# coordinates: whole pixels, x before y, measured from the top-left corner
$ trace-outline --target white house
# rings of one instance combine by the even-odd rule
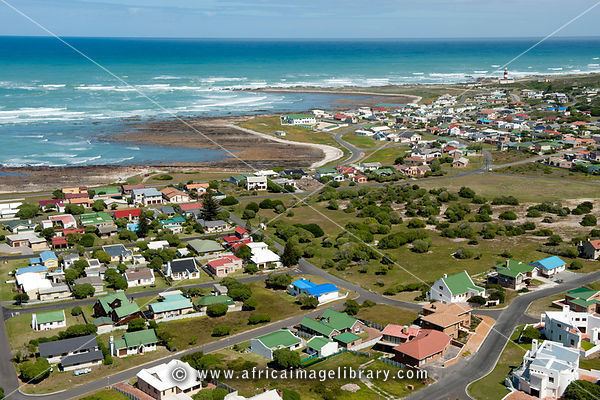
[[[31,327],[36,331],[41,331],[61,328],[66,327],[66,320],[64,310],[60,310],[58,311],[54,311],[43,313],[33,313]]]
[[[153,398],[159,400],[170,398],[175,399],[182,399],[189,398],[202,389],[202,383],[200,373],[188,364],[176,359],[167,363],[158,365],[147,369],[143,369],[137,373],[137,388]]]
[[[155,277],[154,272],[151,268],[142,267],[144,268],[129,269],[125,272],[124,276],[127,281],[129,288],[133,287],[154,285],[155,281]]]
[[[245,244],[250,248],[252,255],[250,261],[254,264],[260,269],[272,269],[277,268],[282,266],[279,255],[278,255],[269,249],[267,244],[263,242],[253,242]]]
[[[288,115],[281,115],[280,120],[281,125],[298,126],[304,126],[315,125],[317,122],[315,116],[310,114],[292,114]]]
[[[321,336],[313,336],[306,344],[306,352],[311,355],[315,355],[321,358],[331,356],[339,351],[338,342],[329,339]]]
[[[246,179],[246,184],[247,190],[254,190],[263,191],[267,190],[267,177],[265,176],[248,176]]]
[[[293,351],[302,347],[303,341],[292,333],[289,329],[283,329],[251,339],[251,351],[264,357],[270,360],[273,360],[273,352],[279,349],[283,349],[285,348]]]
[[[443,277],[434,282],[427,294],[430,301],[439,301],[445,303],[452,303],[467,302],[471,297],[476,296],[486,297],[485,288],[476,285],[466,271],[465,271],[452,275],[443,274]]]
[[[163,203],[163,197],[162,193],[155,188],[145,188],[141,189],[133,189],[132,194],[133,203],[146,205],[161,204]]]
[[[340,297],[340,295],[338,287],[331,283],[316,284],[309,280],[302,278],[294,281],[288,286],[288,292],[293,296],[297,296],[304,294],[316,298],[320,304],[336,300]]]
[[[523,359],[522,365],[512,373],[511,379],[515,388],[533,396],[541,398],[557,398],[561,397],[568,385],[573,381],[579,379],[579,350],[566,347],[559,343],[547,340],[538,345],[538,340],[533,340],[531,350],[527,351]]]
[[[109,340],[110,350],[111,354],[118,357],[126,357],[130,355],[141,354],[157,350],[157,345],[159,341],[153,328],[143,330],[132,332],[127,332],[119,339],[115,340],[113,336],[110,336]]]
[[[561,343],[567,347],[580,348],[582,340],[586,337],[592,345],[596,345],[600,344],[600,318],[587,312],[578,312],[572,311],[568,305],[563,305],[562,311],[547,311],[542,314],[541,319],[544,327],[543,332],[545,337],[549,340]]]

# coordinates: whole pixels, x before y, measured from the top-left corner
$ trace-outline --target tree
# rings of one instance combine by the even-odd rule
[[[146,217],[143,212],[139,220],[137,227],[136,233],[138,237],[143,238],[147,236],[150,230],[150,223],[147,217]]]
[[[208,190],[202,197],[202,201],[203,205],[201,213],[202,218],[207,221],[212,221],[216,219],[220,211],[220,207],[218,201],[214,198],[212,190]]]
[[[95,291],[94,287],[90,284],[88,283],[84,283],[86,284],[78,284],[73,286],[72,290],[73,294],[76,299],[81,299],[93,296]]]
[[[280,369],[289,369],[296,368],[300,367],[301,363],[300,357],[299,353],[290,350],[286,348],[281,349],[273,351],[273,364]]]
[[[411,250],[416,253],[424,253],[428,252],[431,246],[431,242],[429,240],[417,239],[419,240],[415,240],[412,244],[412,248]]]
[[[223,316],[227,313],[228,309],[228,308],[227,304],[220,303],[222,304],[212,304],[208,306],[206,310],[206,314],[210,317],[218,317]]]
[[[570,383],[567,387],[563,394],[562,398],[566,400],[595,400],[600,398],[600,386],[594,383],[588,381],[580,380],[575,380]]]
[[[283,254],[281,258],[281,262],[282,262],[284,266],[288,267],[293,266],[297,264],[302,255],[302,250],[299,246],[296,240],[290,239],[286,243]]]
[[[78,316],[82,314],[83,313],[81,308],[80,306],[76,306],[71,309],[71,315],[74,316]]]
[[[95,200],[92,206],[92,210],[98,212],[105,210],[107,206],[106,207],[106,203],[102,200]]]
[[[461,187],[458,193],[460,197],[465,198],[473,199],[476,195],[475,191],[472,189],[468,187]]]
[[[101,263],[108,264],[111,262],[111,257],[107,252],[103,250],[98,249],[93,252],[93,258],[94,258],[98,259]]]
[[[17,293],[13,298],[15,302],[16,305],[21,305],[29,301],[29,297],[27,293]]]
[[[219,337],[226,336],[230,334],[231,329],[229,326],[225,325],[217,325],[213,328],[212,335],[214,337]]]
[[[65,199],[65,195],[62,191],[61,189],[57,189],[52,192],[52,197],[55,199]]]
[[[538,340],[542,337],[541,336],[540,330],[530,325],[529,324],[522,332],[520,337],[522,342],[527,343],[531,343],[533,339]]]
[[[499,215],[499,218],[503,220],[515,220],[518,218],[517,214],[513,211],[508,210],[503,212]]]
[[[292,281],[292,277],[288,274],[269,274],[265,282],[267,288],[281,290],[286,289],[290,285]]]
[[[238,204],[239,202],[235,197],[231,196],[227,196],[219,203],[223,206],[232,206]]]
[[[84,206],[80,205],[72,204],[67,204],[65,207],[65,212],[69,214],[76,215],[80,215],[84,213],[86,211],[85,210]]]
[[[319,303],[318,299],[316,297],[303,294],[299,296],[297,300],[303,309],[314,309],[318,307]]]
[[[590,214],[586,214],[582,219],[580,223],[583,226],[596,226],[597,224],[597,217],[594,215]]]
[[[132,332],[141,331],[146,329],[146,323],[145,319],[141,318],[135,318],[128,322],[127,331],[128,332]]]
[[[118,236],[120,240],[129,241],[133,242],[137,240],[138,238],[137,234],[134,232],[127,229],[124,229],[120,231]]]
[[[579,270],[583,268],[583,264],[582,262],[578,260],[575,260],[571,262],[568,268],[571,270]]]
[[[251,325],[256,325],[262,323],[270,322],[271,321],[271,317],[269,315],[265,314],[254,314],[249,317],[248,322]]]
[[[50,374],[50,364],[46,358],[41,357],[33,361],[27,361],[23,363],[19,366],[21,377],[26,383],[38,383],[42,381],[47,378]]]
[[[128,285],[127,281],[116,269],[110,268],[106,270],[104,279],[108,287],[117,290],[123,290],[127,289]]]
[[[252,210],[248,209],[245,209],[242,214],[242,218],[245,220],[250,220],[256,217],[256,212]]]
[[[96,236],[90,233],[85,233],[87,234],[83,234],[79,240],[79,244],[84,247],[88,248],[94,246],[94,241],[95,243]]]
[[[284,388],[282,392],[282,399],[285,400],[301,400],[300,394],[293,390]]]
[[[250,260],[252,256],[252,252],[249,246],[248,246],[244,244],[244,245],[239,248],[236,252],[236,256],[240,258],[245,261],[246,261]]]
[[[251,297],[243,301],[243,304],[242,309],[245,311],[250,311],[255,310],[258,305],[258,301],[254,298]]]
[[[487,301],[484,297],[477,295],[476,296],[472,296],[472,297],[468,299],[468,302],[476,305],[485,305]]]
[[[18,207],[19,210],[16,215],[18,217],[21,219],[30,219],[34,217],[39,213],[40,209],[38,205],[26,203],[23,203],[22,205]]]
[[[344,305],[345,307],[343,311],[349,315],[357,315],[360,309],[360,305],[354,300],[350,299],[345,302]]]

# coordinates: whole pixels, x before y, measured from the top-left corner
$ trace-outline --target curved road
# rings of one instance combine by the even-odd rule
[[[348,142],[343,139],[343,135],[349,132],[345,131],[343,131],[335,134],[334,138],[339,145],[347,149],[351,153],[349,157],[344,160],[342,164],[346,165],[355,163],[365,156],[364,151],[356,146]]]

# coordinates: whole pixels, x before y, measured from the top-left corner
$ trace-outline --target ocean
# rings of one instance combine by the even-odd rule
[[[472,81],[480,77],[501,75],[500,67],[536,43],[535,39],[437,40],[367,40],[363,41],[241,40],[67,38],[70,44],[116,76],[114,76],[54,38],[34,37],[0,37],[0,166],[49,166],[207,161],[221,159],[225,154],[216,150],[178,149],[144,145],[134,146],[99,139],[121,131],[127,119],[168,118],[179,116],[220,116],[297,111],[331,107],[341,96],[330,94],[280,93],[255,91],[264,88],[289,88],[304,86],[330,88],[350,86],[368,87],[392,84],[446,84]],[[512,76],[600,72],[600,39],[550,39],[513,62],[509,68]]]

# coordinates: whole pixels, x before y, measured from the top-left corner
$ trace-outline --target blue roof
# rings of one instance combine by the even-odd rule
[[[316,286],[316,284],[306,279],[302,278],[292,282],[292,285],[301,290],[304,289],[304,290],[312,288]]]
[[[58,258],[56,254],[52,251],[42,251],[40,254],[40,259],[44,262],[48,260],[57,260]]]
[[[16,275],[20,275],[26,273],[32,273],[45,272],[47,271],[47,267],[43,265],[35,265],[31,266],[20,268],[16,270]]]
[[[540,267],[544,269],[549,270],[555,269],[564,266],[566,263],[560,257],[556,256],[552,256],[533,262],[532,264],[533,266]]]
[[[324,283],[326,284],[322,284],[316,285],[306,290],[309,295],[317,297],[328,293],[336,292],[339,290],[338,289],[334,284],[330,283]]]

